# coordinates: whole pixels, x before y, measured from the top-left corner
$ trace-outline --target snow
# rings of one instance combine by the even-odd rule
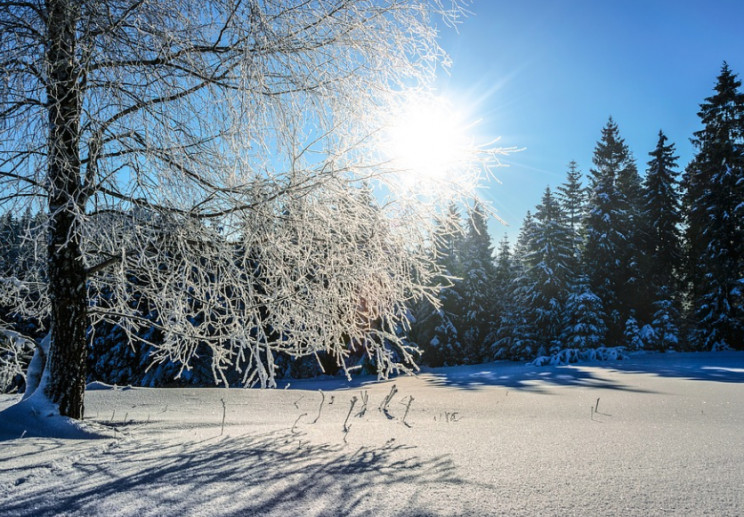
[[[3,516],[79,515],[136,516],[309,515],[740,515],[744,509],[744,396],[744,352],[634,354],[625,360],[542,367],[504,362],[424,370],[420,375],[378,383],[367,377],[348,382],[335,378],[293,382],[284,390],[118,388],[99,384],[86,391],[86,415],[88,424],[106,433],[106,439],[7,438],[0,444],[0,509]],[[19,424],[1,414],[0,435],[18,431]],[[20,399],[18,395],[1,395],[0,411]],[[397,391],[384,412],[381,407],[395,385]],[[365,412],[360,416],[365,395],[369,397]]]

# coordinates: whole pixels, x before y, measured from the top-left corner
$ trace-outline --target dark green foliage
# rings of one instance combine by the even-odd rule
[[[571,235],[573,250],[573,265],[574,271],[578,271],[579,264],[581,256],[581,249],[583,244],[582,229],[582,224],[586,215],[588,190],[582,186],[582,174],[574,160],[569,163],[565,182],[561,185],[557,187],[557,192],[556,196],[559,201],[562,208],[565,219],[565,223]]]
[[[467,232],[463,242],[461,258],[462,278],[458,286],[463,305],[458,323],[464,351],[463,362],[472,363],[483,362],[488,356],[486,339],[495,315],[494,293],[496,271],[493,261],[493,252],[490,236],[488,232],[486,216],[480,204],[476,202],[470,211],[467,223]]]
[[[560,347],[560,336],[563,326],[565,305],[573,278],[573,241],[571,231],[565,223],[565,217],[560,205],[548,187],[543,196],[541,204],[537,206],[534,218],[534,225],[523,257],[526,281],[522,295],[527,320],[532,321],[535,328],[535,335],[539,348],[547,350],[555,346]]]
[[[744,296],[742,292],[744,273],[744,96],[739,89],[742,84],[725,63],[715,85],[715,94],[705,100],[698,113],[703,126],[692,141],[697,149],[697,154],[687,169],[683,179],[688,252],[686,275],[690,290],[692,334],[690,339],[704,349],[744,348]]]
[[[591,174],[591,189],[588,212],[584,227],[586,239],[583,258],[591,289],[602,301],[605,307],[608,345],[613,346],[622,344],[625,321],[635,307],[638,296],[637,290],[640,283],[637,267],[637,230],[640,184],[637,171],[628,147],[620,136],[616,123],[610,118],[595,149]]]
[[[493,251],[485,212],[479,202],[475,202],[468,212],[468,219],[464,224],[456,206],[451,206],[438,225],[439,230],[435,238],[435,260],[446,275],[436,280],[443,288],[439,295],[440,309],[434,309],[429,303],[416,307],[410,340],[418,343],[423,351],[423,362],[432,366],[477,363],[489,358],[493,324],[498,310],[496,284],[496,269],[493,262]]]
[[[656,147],[650,154],[651,158],[644,183],[644,201],[645,237],[642,256],[645,260],[646,281],[648,285],[648,292],[653,295],[653,308],[652,325],[654,332],[647,345],[659,349],[679,346],[680,294],[681,285],[679,278],[681,271],[683,256],[680,225],[682,221],[678,183],[677,161],[674,144],[667,144],[667,138],[661,130]]]
[[[440,217],[434,237],[433,258],[444,274],[434,280],[442,289],[439,295],[440,308],[436,308],[425,300],[421,302],[414,309],[414,319],[409,337],[412,341],[417,343],[423,352],[422,361],[427,364],[437,366],[459,362],[463,351],[456,323],[460,317],[463,303],[458,288],[462,271],[461,262],[461,251],[463,239],[461,216],[456,206],[451,205],[447,213]]]
[[[570,292],[566,303],[564,325],[562,335],[562,343],[565,348],[588,349],[597,348],[605,344],[607,330],[604,322],[606,318],[601,299],[591,291],[588,280],[585,276],[580,276],[576,280]]]

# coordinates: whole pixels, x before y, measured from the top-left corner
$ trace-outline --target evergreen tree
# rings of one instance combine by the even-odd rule
[[[514,276],[513,258],[510,244],[507,235],[504,235],[503,239],[500,241],[496,256],[493,282],[491,290],[493,298],[493,315],[489,330],[489,334],[486,341],[491,344],[496,341],[498,330],[501,320],[508,308]]]
[[[582,275],[577,278],[569,295],[566,303],[564,325],[562,335],[563,345],[567,348],[576,348],[581,350],[592,349],[605,345],[607,329],[605,323],[606,317],[601,299],[591,291],[587,277]]]
[[[620,309],[622,317],[634,317],[641,327],[650,322],[653,311],[652,305],[653,291],[648,280],[650,265],[649,257],[644,253],[647,247],[648,235],[644,209],[644,201],[642,181],[633,157],[629,152],[627,162],[617,173],[617,188],[619,212],[622,216],[618,220],[617,232],[624,237],[624,241],[619,247],[619,276],[616,285],[617,294],[620,304]]]
[[[527,308],[527,300],[531,283],[526,273],[526,263],[525,258],[529,250],[535,231],[535,221],[530,211],[528,211],[523,222],[512,257],[511,278],[511,283],[507,300],[503,307],[492,347],[494,358],[499,359],[505,359],[522,360],[534,357],[539,347],[536,335],[536,328]]]
[[[649,249],[646,253],[654,258],[651,262],[650,279],[655,288],[666,286],[670,289],[677,289],[677,278],[682,262],[682,254],[680,229],[681,221],[680,200],[677,188],[678,176],[674,144],[666,144],[667,138],[661,130],[656,147],[650,154],[652,160],[648,162],[649,166],[644,184],[644,203],[643,208],[647,223]]]
[[[684,205],[686,211],[688,256],[687,277],[691,287],[692,321],[694,328],[692,338],[701,348],[712,349],[731,347],[744,348],[744,298],[742,291],[744,272],[744,143],[744,95],[739,90],[741,83],[725,62],[715,87],[715,94],[705,99],[698,114],[704,127],[696,133],[692,141],[698,152],[689,166],[683,179],[685,192]]]
[[[435,284],[441,287],[439,294],[440,307],[436,308],[425,300],[421,301],[416,308],[410,336],[411,341],[417,342],[423,353],[422,362],[432,366],[460,363],[463,354],[463,347],[457,325],[462,319],[464,302],[460,292],[461,277],[463,272],[461,254],[463,243],[462,219],[457,206],[451,203],[446,214],[439,218],[434,236],[433,259],[444,274],[434,279]]]
[[[658,290],[657,300],[654,303],[655,310],[652,323],[653,333],[648,341],[649,345],[659,350],[676,349],[680,348],[680,331],[679,327],[680,317],[680,311],[678,306],[669,290],[664,286]]]
[[[643,208],[646,227],[646,237],[643,255],[646,259],[649,289],[653,296],[653,318],[654,336],[649,345],[656,348],[665,349],[678,344],[679,336],[670,334],[677,331],[679,324],[679,276],[683,256],[680,229],[682,220],[676,167],[677,167],[674,144],[667,144],[667,138],[661,130],[656,147],[649,155],[653,158],[649,162],[643,190],[644,201]]]
[[[632,291],[626,285],[629,278],[635,278],[630,271],[631,265],[627,249],[628,239],[627,231],[632,224],[628,201],[623,196],[634,191],[634,165],[628,147],[620,136],[616,123],[610,118],[595,149],[590,179],[591,190],[587,215],[584,226],[585,244],[583,259],[592,292],[601,298],[605,308],[608,344],[617,345],[623,341],[624,324],[630,312],[628,298]]]
[[[573,252],[576,263],[579,259],[581,246],[583,239],[581,233],[581,225],[586,213],[587,197],[587,191],[582,185],[582,174],[576,162],[572,160],[569,164],[567,173],[566,180],[563,184],[557,187],[557,192],[556,196],[560,203],[565,217],[565,221],[572,236]],[[574,267],[578,267],[577,263]]]
[[[467,224],[467,233],[463,241],[461,254],[462,278],[456,286],[464,305],[457,325],[461,332],[464,356],[459,361],[467,363],[475,363],[483,361],[488,355],[486,348],[486,340],[494,315],[494,288],[495,271],[491,238],[488,232],[486,215],[481,205],[476,201],[469,213]]]
[[[540,347],[546,351],[553,347],[560,348],[559,340],[563,322],[563,311],[572,278],[573,245],[571,232],[564,222],[565,218],[558,201],[553,195],[550,188],[546,188],[541,204],[537,206],[534,218],[535,222],[531,237],[527,244],[527,252],[524,258],[526,270],[525,274],[526,280],[523,291],[524,308],[527,312],[527,318],[535,327],[535,335]]]

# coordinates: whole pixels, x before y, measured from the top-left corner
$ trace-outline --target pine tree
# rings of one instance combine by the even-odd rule
[[[527,252],[524,258],[526,267],[525,276],[527,281],[524,287],[524,307],[528,314],[528,321],[532,321],[536,328],[536,336],[540,346],[546,351],[554,347],[560,348],[559,340],[563,322],[563,311],[572,279],[573,244],[571,233],[565,222],[565,217],[557,200],[553,195],[549,187],[545,189],[541,204],[537,206],[534,218],[535,223],[531,238],[527,245]]]
[[[495,271],[491,238],[488,232],[486,215],[481,205],[476,201],[469,213],[467,224],[467,233],[462,243],[461,260],[462,278],[458,284],[457,289],[463,302],[463,310],[457,325],[461,333],[464,355],[460,360],[466,363],[475,363],[483,361],[487,356],[486,340],[494,315],[494,288]]]
[[[657,298],[654,304],[655,311],[651,325],[653,329],[653,334],[648,341],[649,345],[659,350],[674,349],[678,349],[681,343],[680,338],[680,310],[673,296],[665,286],[658,290],[657,294]]]
[[[591,291],[587,276],[579,276],[576,280],[566,302],[565,315],[562,337],[563,345],[567,348],[576,348],[581,350],[592,349],[605,345],[607,328],[605,322],[606,317],[601,299]]]
[[[647,225],[643,208],[644,202],[642,181],[633,157],[630,153],[625,166],[620,169],[617,176],[618,205],[623,216],[619,218],[617,230],[624,238],[624,242],[619,248],[620,274],[616,287],[622,315],[633,316],[641,327],[650,322],[653,311],[652,304],[653,292],[647,279],[650,266],[650,262],[645,254],[648,238]]]
[[[648,275],[649,292],[653,295],[653,318],[654,336],[649,345],[661,349],[677,346],[680,337],[671,333],[678,332],[680,299],[679,294],[680,284],[678,280],[683,258],[680,228],[682,221],[677,179],[678,175],[674,144],[667,144],[667,138],[661,130],[656,147],[649,155],[653,158],[649,162],[643,190],[644,202],[643,206],[646,228],[646,236],[643,255],[646,260]]]
[[[531,283],[526,273],[526,263],[525,258],[535,231],[535,221],[530,211],[528,211],[522,224],[511,261],[512,278],[507,301],[504,305],[492,346],[494,358],[503,359],[523,360],[534,357],[538,349],[535,323],[530,318],[527,308],[527,300],[528,290]]]
[[[634,165],[628,147],[620,136],[616,123],[610,118],[595,149],[590,179],[591,190],[584,227],[585,243],[583,259],[592,292],[601,298],[605,308],[608,344],[615,345],[622,343],[624,326],[630,310],[627,304],[627,279],[632,278],[627,245],[629,236],[625,233],[632,224],[628,208],[628,203],[620,187],[627,193],[634,190],[633,171]]]
[[[582,174],[576,162],[572,160],[569,164],[565,182],[561,185],[557,187],[557,192],[556,196],[560,202],[563,211],[565,215],[566,223],[572,236],[573,250],[575,261],[578,262],[580,258],[580,251],[583,239],[581,233],[581,225],[586,213],[587,197],[587,190],[581,185]],[[578,267],[577,263],[574,267]]]
[[[744,348],[744,217],[744,94],[739,90],[741,83],[725,62],[715,87],[715,94],[705,99],[698,114],[704,127],[696,133],[692,141],[698,152],[688,168],[683,179],[685,194],[683,199],[687,225],[687,279],[691,286],[692,320],[694,328],[691,338],[703,349],[714,349],[730,347]]]
[[[644,202],[643,209],[646,216],[650,247],[646,252],[653,257],[650,279],[655,288],[666,286],[671,289],[677,289],[677,278],[682,262],[682,256],[680,226],[682,221],[680,207],[680,200],[677,188],[678,183],[677,158],[674,144],[666,144],[667,138],[661,130],[656,147],[650,154],[652,160],[648,162],[648,169],[644,184]]]
[[[460,363],[463,353],[463,348],[457,324],[462,320],[464,302],[460,292],[460,284],[463,271],[461,253],[463,242],[462,218],[456,205],[450,204],[447,213],[439,218],[434,236],[433,257],[443,275],[434,279],[435,284],[441,287],[439,294],[440,308],[435,308],[425,300],[419,303],[415,310],[414,320],[409,338],[417,343],[423,352],[422,361],[431,366]]]

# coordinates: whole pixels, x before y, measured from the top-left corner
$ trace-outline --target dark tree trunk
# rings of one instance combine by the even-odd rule
[[[51,337],[49,354],[47,358],[48,382],[46,386],[46,394],[52,402],[57,404],[61,415],[79,419],[83,417],[83,402],[86,373],[86,332],[88,321],[87,314],[86,273],[81,250],[78,216],[84,211],[84,202],[80,174],[79,135],[80,113],[79,71],[75,51],[75,23],[78,8],[76,0],[47,0],[47,41],[48,79],[47,87],[49,123],[48,175],[49,201],[48,268],[51,307]]]

